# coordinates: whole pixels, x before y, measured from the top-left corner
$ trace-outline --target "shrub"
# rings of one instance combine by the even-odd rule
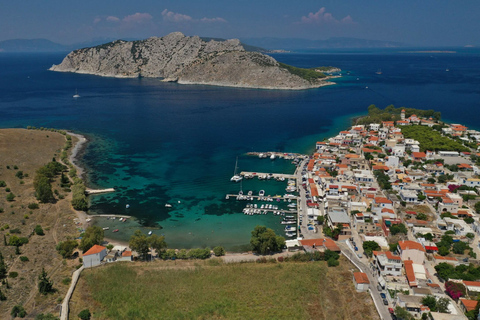
[[[86,310],[82,310],[78,315],[78,317],[82,320],[90,320],[91,316],[91,314],[89,310],[90,309],[84,309]]]
[[[25,256],[20,256],[20,260],[23,262],[28,262],[29,260],[29,258]]]
[[[328,259],[327,264],[330,267],[334,267],[339,265],[339,261],[337,260],[332,257],[333,258]]]
[[[42,314],[38,314],[35,318],[35,320],[59,320],[59,318],[50,313],[45,314],[41,313]],[[59,304],[61,302],[60,300]]]
[[[19,228],[13,228],[15,229],[11,229],[10,232],[12,234],[20,234],[21,232]]]
[[[15,196],[11,191],[6,197],[7,201],[12,202],[10,201],[14,201],[15,197]]]
[[[29,203],[28,206],[28,208],[32,210],[37,209],[39,209],[39,204],[37,203]]]
[[[6,187],[6,185],[5,181],[1,180],[0,181],[0,187]]]
[[[213,248],[213,253],[214,251],[215,256],[224,256],[225,254],[225,249],[223,247],[219,246]]]
[[[259,258],[255,261],[258,263],[267,263],[267,261],[266,257],[262,257],[260,258]]]
[[[12,271],[13,272],[9,272],[9,277],[14,279],[15,278],[19,277],[18,276],[18,272]]]
[[[71,281],[71,278],[67,277],[62,280],[62,284],[66,285],[70,285]]]
[[[21,246],[24,244],[28,243],[28,238],[24,237],[18,237],[15,235],[11,235],[13,236],[10,236],[8,244],[10,246]]]
[[[277,261],[280,262],[284,262],[284,260],[285,260],[283,256],[281,256],[277,258]]]
[[[42,227],[40,225],[36,225],[35,229],[34,230],[36,234],[42,236],[44,235],[44,231]]]
[[[17,171],[15,175],[17,178],[21,179],[25,178],[24,177],[23,171]]]
[[[461,283],[453,282],[448,280],[445,284],[446,292],[450,297],[456,301],[461,297],[466,295],[466,290],[465,286]]]

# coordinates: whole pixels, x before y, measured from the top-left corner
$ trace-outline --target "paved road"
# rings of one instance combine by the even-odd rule
[[[384,305],[383,300],[380,296],[380,293],[377,288],[377,277],[372,271],[368,264],[367,265],[360,259],[357,256],[348,246],[345,242],[337,242],[337,244],[341,249],[343,254],[357,266],[360,270],[362,272],[366,273],[368,277],[370,282],[370,286],[371,296],[373,297],[374,303],[380,315],[381,319],[391,319],[391,316],[388,310],[389,305]]]

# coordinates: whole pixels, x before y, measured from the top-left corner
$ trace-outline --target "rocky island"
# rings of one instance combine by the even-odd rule
[[[189,37],[179,32],[175,32],[161,38],[155,37],[138,41],[127,41],[119,40],[98,46],[76,50],[68,54],[59,65],[53,65],[49,70],[64,72],[71,72],[111,77],[119,77],[132,78],[139,77],[160,78],[164,81],[177,82],[183,84],[198,84],[237,87],[271,89],[306,89],[329,85],[335,83],[324,81],[332,77],[324,75],[325,67],[320,73],[319,68],[307,69],[297,68],[280,63],[270,56],[257,52],[247,52],[238,39],[233,39],[222,41],[211,40],[207,42],[197,36]]]

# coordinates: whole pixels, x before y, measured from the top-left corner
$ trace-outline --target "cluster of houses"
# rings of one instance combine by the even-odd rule
[[[412,139],[405,139],[402,133],[402,126],[415,125],[433,126],[437,123],[432,119],[425,119],[412,115],[407,118],[403,110],[401,120],[353,126],[327,141],[317,141],[316,150],[303,173],[303,184],[307,197],[307,216],[310,221],[321,221],[332,230],[338,229],[338,241],[345,240],[355,250],[361,249],[361,243],[356,243],[352,238],[377,242],[382,250],[374,252],[368,263],[375,276],[375,289],[385,291],[389,306],[401,306],[417,317],[432,310],[422,304],[422,299],[429,295],[440,297],[445,296],[434,269],[435,264],[444,262],[455,266],[472,262],[467,255],[439,255],[436,244],[447,231],[456,241],[464,241],[470,246],[477,246],[476,235],[480,233],[480,223],[474,208],[480,185],[479,170],[471,160],[472,153],[480,156],[476,149],[471,152],[433,151],[421,151],[420,143]],[[457,136],[466,141],[476,143],[480,140],[480,133],[461,125],[453,124],[443,129],[443,135]],[[476,301],[461,298],[457,307],[451,304],[449,308],[451,315],[461,319],[466,319],[459,310],[469,311],[476,306]],[[373,288],[366,274],[356,272],[353,279],[359,291]],[[304,247],[327,249],[325,239],[299,240]],[[390,230],[395,225],[403,224],[408,232],[400,239],[394,238]],[[473,297],[480,291],[480,282],[465,282],[464,284]],[[389,183],[388,192],[380,187],[378,175]],[[448,319],[449,315],[432,313],[433,319]],[[398,241],[397,250],[390,251],[393,238]],[[449,175],[448,182],[438,178]],[[458,170],[450,170],[454,164]]]

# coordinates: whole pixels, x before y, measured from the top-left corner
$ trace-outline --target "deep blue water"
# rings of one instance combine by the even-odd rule
[[[293,172],[294,167],[285,160],[261,160],[243,155],[250,151],[310,152],[316,141],[333,134],[347,126],[352,116],[364,113],[370,103],[382,107],[389,105],[438,110],[446,120],[480,128],[480,51],[472,49],[457,49],[457,53],[416,53],[394,50],[361,52],[282,54],[273,55],[277,60],[300,67],[331,65],[342,69],[342,79],[336,79],[337,85],[302,91],[285,91],[245,89],[163,83],[154,79],[119,79],[46,71],[50,66],[62,60],[63,54],[44,54],[0,55],[0,127],[38,126],[64,128],[85,134],[91,139],[82,160],[88,171],[88,184],[93,187],[115,187],[118,192],[92,198],[91,213],[131,214],[149,229],[158,224],[164,228],[153,232],[165,234],[170,247],[214,246],[220,244],[230,248],[248,243],[254,225],[264,224],[279,231],[283,228],[274,216],[245,216],[240,212],[245,204],[225,199],[226,192],[238,192],[240,185],[229,182],[238,155],[240,170],[263,172]],[[265,189],[267,194],[284,194],[285,183],[248,180],[241,185],[244,191]],[[137,226],[133,224],[120,225],[120,232],[112,235],[126,240]],[[81,98],[71,98],[77,88]],[[165,208],[165,203],[174,204],[172,209]],[[374,73],[379,69],[383,70],[381,76]],[[101,224],[115,226],[111,221]]]

